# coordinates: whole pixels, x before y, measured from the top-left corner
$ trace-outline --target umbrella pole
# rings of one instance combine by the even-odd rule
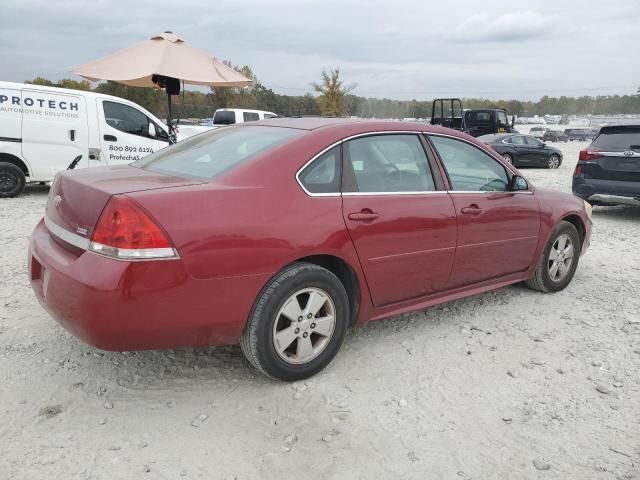
[[[167,92],[168,108],[168,112],[167,123],[169,131],[169,144],[173,144],[176,143],[176,133],[173,125],[172,118],[172,106],[171,95]]]

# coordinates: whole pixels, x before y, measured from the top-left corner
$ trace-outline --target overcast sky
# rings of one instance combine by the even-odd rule
[[[238,65],[249,64],[263,84],[277,92],[296,95],[311,91],[309,84],[317,79],[322,67],[340,67],[346,82],[358,84],[353,94],[398,99],[430,99],[438,95],[474,97],[536,99],[543,95],[593,95],[634,93],[640,84],[640,25],[640,0],[610,0],[601,3],[578,0],[493,1],[461,0],[446,2],[413,1],[255,0],[246,1],[144,0],[2,0],[0,7],[0,80],[21,81],[42,75],[54,80],[70,76],[71,68],[110,53],[165,30],[172,30],[196,47]]]

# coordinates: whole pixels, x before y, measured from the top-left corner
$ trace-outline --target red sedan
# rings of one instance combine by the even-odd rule
[[[535,188],[497,154],[468,135],[453,130],[412,123],[315,119],[277,119],[226,128],[195,136],[127,166],[85,169],[60,173],[51,188],[45,216],[32,233],[29,264],[31,284],[41,305],[74,335],[104,350],[126,350],[191,347],[240,343],[247,358],[260,372],[284,380],[303,379],[321,370],[335,357],[349,326],[415,310],[519,282],[544,292],[555,292],[567,287],[590,240],[591,207],[572,195]]]

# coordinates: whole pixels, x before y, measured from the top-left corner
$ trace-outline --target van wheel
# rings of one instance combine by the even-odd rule
[[[4,162],[0,162],[0,198],[9,198],[17,196],[25,189],[26,179],[24,172],[20,168],[13,164]]]
[[[328,365],[337,353],[343,341],[349,322],[349,306],[347,294],[340,280],[330,271],[311,263],[297,262],[284,269],[271,280],[259,295],[254,305],[241,339],[241,348],[248,361],[260,372],[270,377],[286,381],[295,381],[310,377]]]

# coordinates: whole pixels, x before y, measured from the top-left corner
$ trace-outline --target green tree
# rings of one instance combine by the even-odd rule
[[[332,68],[328,71],[323,69],[321,75],[321,83],[315,82],[311,84],[314,90],[320,94],[317,100],[319,105],[322,116],[343,116],[347,114],[349,110],[349,105],[347,99],[347,94],[355,88],[355,84],[344,86],[343,82],[340,78],[340,68]]]

